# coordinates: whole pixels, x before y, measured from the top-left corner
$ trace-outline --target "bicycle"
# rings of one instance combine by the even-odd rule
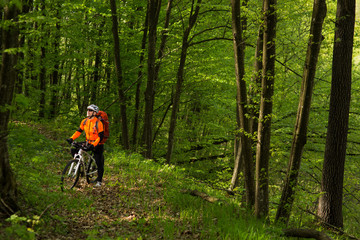
[[[70,160],[65,167],[62,173],[61,180],[61,190],[64,191],[73,189],[77,184],[79,182],[80,176],[85,176],[88,184],[92,182],[97,176],[97,167],[96,162],[93,156],[86,151],[86,147],[85,143],[75,142],[75,141],[70,145],[80,150],[75,154],[73,160]]]

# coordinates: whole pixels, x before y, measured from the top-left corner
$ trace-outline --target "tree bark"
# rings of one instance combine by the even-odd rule
[[[160,67],[161,65],[162,59],[164,55],[165,48],[168,35],[169,28],[170,22],[170,17],[172,8],[172,4],[173,0],[168,0],[168,2],[166,10],[166,14],[165,19],[164,28],[161,34],[161,40],[159,49],[158,54],[158,61],[155,66],[155,81],[157,81],[158,76]]]
[[[304,146],[306,144],[308,123],[309,121],[310,109],[317,63],[322,39],[322,27],[324,19],[326,15],[327,9],[325,0],[314,0],[311,22],[310,35],[304,68],[303,77],[296,121],[294,129],[293,137],[290,156],[286,179],[285,182],[276,216],[276,221],[280,220],[285,223],[287,223],[289,219],[294,198],[295,189],[297,185],[298,174],[300,169],[301,160]]]
[[[335,33],[332,68],[332,77],[330,103],[328,125],[323,168],[322,173],[321,190],[324,194],[320,198],[318,209],[318,214],[324,222],[339,228],[343,228],[343,216],[342,211],[344,170],[346,151],[350,102],[351,98],[352,64],[352,58],[355,16],[355,0],[338,0],[335,27]]]
[[[164,55],[168,33],[170,22],[170,20],[172,5],[173,0],[168,0],[168,2],[166,10],[166,14],[165,18],[164,29],[162,30],[161,37],[160,45],[158,53],[158,60],[156,61],[155,68],[155,86],[158,80],[159,71]],[[157,129],[160,129],[163,122],[172,103],[170,103],[170,104],[166,110],[164,116]],[[155,140],[157,135],[157,131],[154,132],[153,137],[152,144]]]
[[[171,112],[170,125],[168,135],[168,142],[166,158],[166,162],[169,164],[171,160],[173,150],[175,135],[176,122],[178,109],[179,109],[181,92],[184,79],[184,71],[187,54],[187,52],[189,45],[189,41],[188,39],[191,31],[195,24],[200,10],[201,0],[197,0],[196,6],[194,12],[190,12],[189,22],[187,27],[184,32],[182,43],[182,47],[181,52],[180,61],[177,73],[177,81],[175,89],[175,93],[173,99],[172,114]]]
[[[268,216],[269,203],[268,182],[268,172],[270,151],[271,124],[273,101],[272,99],[274,90],[275,60],[275,49],[276,23],[277,19],[275,10],[276,8],[276,0],[264,0],[264,24],[263,47],[263,60],[262,83],[261,97],[258,128],[258,137],[256,159],[256,180],[255,203],[255,216],[259,218]]]
[[[145,94],[145,105],[144,128],[144,133],[143,135],[145,147],[144,157],[149,159],[153,157],[152,147],[153,133],[153,113],[155,90],[155,81],[156,77],[155,70],[156,72],[155,65],[156,56],[155,58],[156,46],[157,27],[158,21],[159,13],[161,5],[161,0],[149,0],[148,7],[148,20],[149,26],[148,63],[148,77],[146,89]]]
[[[145,58],[146,44],[148,29],[148,15],[149,7],[147,7],[147,9],[143,30],[143,34],[141,44],[141,52],[139,62],[139,68],[137,81],[138,81],[136,85],[135,104],[134,123],[133,128],[132,139],[132,143],[134,150],[135,148],[136,150],[138,141],[137,141],[139,125],[140,105],[141,91],[141,87],[143,74],[144,60]]]
[[[41,119],[45,118],[46,113],[45,109],[46,99],[45,100],[46,94],[46,66],[45,62],[46,52],[46,47],[45,49],[46,44],[42,37],[40,42],[42,42],[41,50],[40,61],[41,66],[40,67],[39,80],[40,84],[39,88],[41,92],[40,94],[39,109],[39,118]],[[44,17],[45,7],[45,1],[43,0],[41,2],[41,9],[43,13]],[[44,24],[42,24],[42,29],[44,26]]]
[[[114,51],[116,70],[117,77],[118,83],[118,92],[120,100],[121,121],[122,129],[122,142],[123,146],[126,150],[130,148],[129,144],[128,129],[127,117],[126,108],[126,99],[125,94],[123,88],[124,82],[122,74],[122,70],[120,52],[120,44],[118,32],[118,26],[117,13],[116,4],[115,0],[110,0],[110,4],[112,15],[112,30],[114,41]]]
[[[244,164],[242,163],[244,162],[242,158],[242,150],[240,141],[242,140],[240,138],[237,134],[234,141],[234,167],[231,182],[228,190],[231,191],[233,191],[236,186],[238,185],[239,179],[239,173],[240,173],[242,169]]]
[[[45,64],[46,50],[44,46],[41,47],[41,51],[40,60],[41,64],[39,76],[40,85],[39,88],[41,92],[40,92],[39,111],[39,118],[41,119],[45,118],[45,110],[46,98],[45,100],[46,94],[46,71]]]
[[[254,205],[255,190],[254,183],[254,176],[253,174],[254,170],[251,146],[251,135],[249,125],[249,120],[247,117],[248,112],[246,106],[248,102],[247,95],[247,90],[246,83],[244,79],[245,69],[244,64],[245,66],[244,59],[245,43],[242,38],[242,34],[241,11],[241,0],[231,0],[232,12],[232,23],[233,41],[235,60],[235,68],[237,88],[237,110],[239,118],[240,128],[240,142],[239,146],[240,148],[238,151],[242,153],[238,159],[240,164],[241,158],[245,161],[243,165],[244,172],[246,195],[246,201],[248,206],[251,207]]]
[[[251,80],[251,84],[249,88],[249,104],[251,108],[250,113],[251,118],[250,123],[250,132],[256,137],[258,125],[259,109],[259,105],[257,100],[256,99],[260,94],[262,69],[262,65],[263,43],[263,25],[260,25],[258,33],[257,42],[255,52],[255,58],[253,75]]]
[[[56,30],[54,42],[54,64],[54,68],[51,74],[51,95],[52,93],[50,104],[50,114],[49,118],[53,120],[56,116],[58,112],[57,110],[58,108],[59,95],[58,90],[59,77],[60,59],[59,61],[60,46],[60,38],[61,40],[60,33],[60,25],[58,21],[56,24]],[[57,11],[57,20],[60,21],[59,10],[58,8]],[[60,7],[58,3],[55,7],[60,8]]]
[[[15,213],[19,208],[17,202],[17,187],[15,177],[10,166],[7,142],[8,130],[8,124],[10,116],[10,111],[8,107],[12,105],[13,94],[17,77],[16,67],[17,63],[17,54],[7,52],[3,50],[18,47],[18,27],[16,25],[1,29],[2,44],[1,48],[2,52],[2,60],[0,74],[0,143],[0,212],[9,215]],[[19,11],[14,3],[10,6],[6,4],[3,9],[3,21],[12,21],[16,24],[18,13]]]

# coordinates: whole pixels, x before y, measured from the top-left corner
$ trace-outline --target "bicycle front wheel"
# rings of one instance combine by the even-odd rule
[[[89,161],[86,171],[86,177],[87,183],[90,183],[96,180],[98,174],[98,170],[97,165],[94,159],[92,157]]]
[[[61,190],[64,191],[72,189],[77,183],[79,179],[80,175],[80,170],[81,166],[80,165],[79,160],[72,160],[68,162],[64,169],[62,173],[61,180]]]

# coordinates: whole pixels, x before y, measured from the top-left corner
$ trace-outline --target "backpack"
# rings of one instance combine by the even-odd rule
[[[99,143],[104,144],[106,142],[109,137],[109,121],[107,113],[103,111],[99,111],[97,115],[95,116],[103,123],[104,131],[104,135],[103,140]]]

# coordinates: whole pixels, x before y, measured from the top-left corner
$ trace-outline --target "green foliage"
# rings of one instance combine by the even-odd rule
[[[103,109],[115,102],[107,111],[110,117],[112,135],[109,143],[115,145],[121,140],[122,133],[118,97],[118,85],[114,64],[111,14],[108,1],[56,1],[36,1],[30,11],[19,17],[20,36],[23,40],[21,48],[16,50],[19,55],[19,80],[13,106],[6,106],[6,110],[11,110],[11,118],[9,142],[12,166],[28,204],[36,206],[36,202],[42,203],[33,210],[37,215],[51,203],[38,200],[45,199],[55,202],[62,196],[57,192],[58,171],[64,163],[59,159],[68,159],[69,154],[63,150],[64,139],[68,138],[77,128],[85,113],[86,106],[92,101]],[[203,2],[199,19],[190,36],[191,40],[186,62],[181,103],[178,114],[173,163],[179,167],[160,166],[156,171],[154,162],[143,161],[137,154],[127,155],[117,148],[107,148],[107,155],[116,168],[125,168],[129,171],[128,184],[135,188],[138,175],[143,169],[151,173],[140,178],[149,182],[153,178],[161,181],[164,172],[177,178],[171,188],[179,184],[178,179],[184,181],[192,187],[200,182],[206,192],[211,188],[227,189],[233,169],[233,139],[237,131],[236,114],[236,92],[231,25],[231,14],[229,1],[210,1]],[[286,172],[298,104],[312,11],[312,1],[278,1],[278,12],[275,89],[272,122],[270,172],[270,221],[274,218]],[[312,226],[314,218],[304,213],[304,209],[315,213],[320,189],[321,169],[326,136],[331,76],[331,60],[334,37],[336,2],[331,0],[328,4],[328,13],[324,23],[323,39],[316,75],[307,140],[304,151],[296,198],[290,223],[296,226]],[[147,50],[140,49],[146,13],[146,1],[131,0],[118,2],[118,13],[121,55],[129,128],[134,128],[136,84],[140,82],[140,124],[136,142],[141,142],[143,128],[144,92],[146,88],[147,71],[146,60],[141,63],[139,57],[142,52],[147,56]],[[172,11],[166,49],[156,84],[155,103],[153,115],[154,135],[154,152],[156,160],[161,163],[166,152],[169,123],[169,110],[178,68],[184,27],[188,21],[190,1],[178,1]],[[357,232],[359,207],[358,184],[359,169],[357,163],[360,139],[357,133],[360,120],[358,100],[352,97],[345,179],[344,203],[345,227],[351,232]],[[188,224],[196,237],[212,237],[221,232],[223,239],[230,239],[235,233],[227,227],[214,226],[210,217],[204,213],[205,205],[200,201],[191,202],[194,198],[174,193],[168,199],[176,209],[183,205],[195,212],[197,218],[204,218],[214,232],[194,233],[194,229],[205,228],[185,211],[181,214],[182,220],[189,222],[180,227],[186,232]],[[248,23],[243,36],[246,42],[245,57],[245,78],[249,88],[252,84],[255,45],[261,19],[261,1],[252,1],[242,8]],[[163,219],[164,207],[152,209],[155,229],[170,237],[180,232],[176,223],[169,218]],[[359,92],[360,31],[357,23],[354,38],[353,96]],[[65,209],[78,208],[79,201],[84,201],[84,205],[91,212],[91,202],[80,194],[62,198]],[[52,219],[60,222],[55,231],[61,233],[67,233],[66,219],[60,214],[54,214]],[[139,217],[131,223],[148,234],[149,226],[145,218]],[[241,238],[252,238],[252,233],[257,231],[246,225],[247,232],[238,233]],[[39,118],[39,103],[44,95],[45,118]],[[159,35],[163,29],[165,3],[160,12]],[[89,238],[95,237],[101,233],[101,228],[88,231]],[[40,89],[39,75],[44,71],[45,76],[45,87]],[[236,192],[239,203],[243,192],[243,188],[240,184]],[[60,76],[56,85],[53,80],[55,69]],[[188,207],[184,201],[189,201],[200,209],[195,209]],[[2,27],[11,25],[10,21],[2,21]],[[220,139],[226,139],[223,144],[213,144]],[[95,73],[99,74],[98,83],[94,83]],[[54,96],[58,96],[54,107],[51,103]],[[53,172],[44,171],[44,166],[52,168]],[[46,231],[46,226],[40,224],[42,231]],[[133,146],[139,153],[141,146]],[[100,60],[99,65],[95,65],[97,56]],[[51,111],[55,109],[55,115],[51,117]],[[131,172],[127,167],[137,169]],[[53,119],[48,124],[47,118]],[[93,100],[91,94],[96,93]],[[222,220],[223,225],[229,224]],[[218,40],[206,41],[213,38]]]
[[[160,238],[173,239],[186,235],[204,239],[238,239],[244,237],[262,239],[282,238],[279,235],[280,230],[274,231],[276,228],[265,225],[260,221],[254,219],[241,205],[235,198],[228,198],[220,191],[213,190],[205,185],[200,183],[193,177],[189,177],[184,169],[172,166],[159,164],[151,160],[145,160],[140,155],[126,153],[116,146],[108,147],[106,153],[105,187],[99,192],[86,188],[66,194],[59,189],[59,172],[65,164],[63,160],[67,158],[68,153],[56,147],[58,143],[38,133],[38,129],[46,129],[46,125],[32,125],[16,123],[12,125],[12,133],[9,138],[11,161],[22,194],[20,202],[24,211],[9,218],[4,225],[0,225],[2,239],[34,239],[38,237],[75,236],[80,239],[123,239],[130,238],[145,239],[156,236]],[[220,199],[218,203],[210,204],[197,197],[192,196],[182,191],[185,189],[198,189]],[[80,224],[83,228],[73,229],[75,222]],[[127,221],[124,217],[127,211],[132,211]],[[42,158],[46,153],[47,159]]]
[[[38,225],[40,224],[40,217],[35,215],[31,218],[28,219],[27,217],[21,217],[15,214],[13,214],[10,218],[6,219],[6,221],[11,223],[11,226],[5,228],[5,236],[4,234],[5,239],[20,239],[27,240],[36,239],[35,237],[35,233],[34,228]]]

